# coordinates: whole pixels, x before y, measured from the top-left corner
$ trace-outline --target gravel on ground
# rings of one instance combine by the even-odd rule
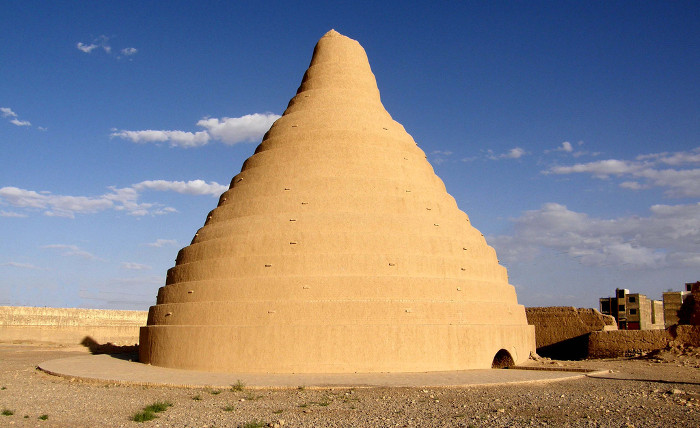
[[[589,427],[700,427],[700,350],[692,348],[676,348],[632,358],[578,361],[558,361],[540,359],[531,363],[542,367],[599,369],[606,370],[609,376],[541,383],[451,388],[348,388],[318,389],[301,387],[290,389],[256,389],[242,384],[223,389],[200,388],[146,387],[78,381],[49,375],[35,369],[38,364],[47,360],[85,354],[84,349],[32,344],[0,344],[0,426],[33,427],[250,427],[260,426],[308,427],[486,427],[556,426]],[[133,416],[156,402],[172,404],[162,411],[150,413],[157,418],[144,422],[135,422]]]

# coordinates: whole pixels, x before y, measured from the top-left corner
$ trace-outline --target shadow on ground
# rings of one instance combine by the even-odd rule
[[[138,361],[138,344],[130,345],[117,345],[109,342],[101,344],[88,335],[81,342],[82,345],[89,349],[91,354],[109,354],[115,358],[133,361]]]

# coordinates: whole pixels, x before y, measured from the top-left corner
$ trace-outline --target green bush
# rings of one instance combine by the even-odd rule
[[[134,414],[131,419],[136,422],[144,422],[152,420],[158,417],[155,413],[163,412],[173,405],[172,403],[165,401],[161,402],[156,402],[146,407],[141,411]]]
[[[169,402],[156,402],[144,408],[145,413],[146,412],[151,412],[155,413],[162,412],[166,410],[170,407],[174,405],[173,404]]]
[[[132,416],[132,420],[136,422],[144,422],[152,420],[158,417],[155,413],[148,411],[142,411],[136,413]]]
[[[262,428],[267,426],[267,423],[261,420],[255,420],[246,423],[241,427],[246,428]]]

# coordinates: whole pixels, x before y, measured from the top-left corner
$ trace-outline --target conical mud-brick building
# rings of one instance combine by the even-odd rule
[[[179,252],[175,266],[168,271],[166,285],[159,290],[156,306],[150,307],[148,326],[141,328],[140,361],[164,367],[230,372],[304,373],[441,371],[491,367],[494,360],[510,356],[517,363],[526,360],[534,347],[534,327],[528,326],[524,310],[493,250],[456,204],[410,135],[385,110],[364,49],[355,41],[332,30],[321,38],[295,97],[242,168],[190,244]]]

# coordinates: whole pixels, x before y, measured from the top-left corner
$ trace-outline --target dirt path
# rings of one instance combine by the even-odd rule
[[[0,416],[0,426],[77,427],[107,426],[122,427],[234,427],[261,422],[267,425],[330,427],[397,426],[441,427],[446,426],[577,426],[700,427],[700,358],[693,351],[667,352],[651,358],[572,362],[540,361],[539,366],[566,366],[606,369],[611,379],[588,378],[550,383],[484,387],[452,388],[368,388],[319,390],[309,389],[273,390],[245,389],[237,391],[232,388],[222,390],[127,386],[87,383],[51,376],[36,370],[36,365],[45,360],[84,354],[84,350],[41,346],[0,344],[0,412],[13,414]],[[156,419],[142,423],[131,421],[132,415],[158,400],[173,404]]]

